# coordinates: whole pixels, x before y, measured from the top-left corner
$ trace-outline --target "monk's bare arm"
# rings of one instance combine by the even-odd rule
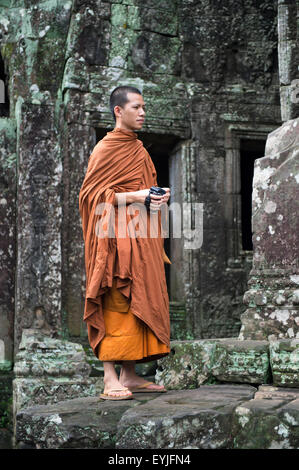
[[[114,204],[116,205],[124,203],[124,204],[139,203],[143,204],[147,195],[149,194],[149,189],[144,189],[137,191],[131,192],[115,193],[115,197]],[[161,204],[167,202],[170,196],[170,189],[168,188],[162,188],[166,190],[166,194],[162,196],[151,195],[151,199],[153,204],[156,204],[160,206]]]
[[[114,204],[116,205],[124,203],[126,204],[137,203],[144,203],[145,199],[149,192],[148,188],[143,190],[136,191],[132,192],[129,192],[115,193],[115,197]]]

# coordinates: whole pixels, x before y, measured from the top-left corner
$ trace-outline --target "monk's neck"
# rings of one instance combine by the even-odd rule
[[[135,132],[135,130],[131,129],[121,126],[117,125],[113,130],[114,131],[120,130],[121,131],[131,132]]]

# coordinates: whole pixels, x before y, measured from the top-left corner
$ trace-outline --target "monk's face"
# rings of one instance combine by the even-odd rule
[[[115,107],[116,122],[116,126],[129,130],[140,130],[143,125],[145,117],[145,104],[143,99],[141,95],[135,93],[129,92],[127,95],[128,102],[122,107],[118,106]]]

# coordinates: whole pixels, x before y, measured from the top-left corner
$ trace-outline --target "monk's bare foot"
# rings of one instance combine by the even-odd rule
[[[122,385],[130,389],[134,389],[138,387],[142,387],[142,385],[146,385],[146,389],[150,390],[148,389],[159,391],[164,391],[166,387],[153,383],[149,384],[148,380],[146,380],[138,376],[132,368],[130,367],[126,368],[123,364],[123,367],[121,368],[119,380]]]
[[[104,362],[104,394],[108,394],[113,397],[132,396],[132,394],[125,386],[121,384],[116,373],[114,366],[114,362]]]
[[[104,381],[104,394],[108,394],[115,397],[125,396],[132,395],[132,394],[127,388],[127,387],[120,383],[120,381],[112,377],[113,378],[105,378]],[[114,390],[117,389],[119,390]]]

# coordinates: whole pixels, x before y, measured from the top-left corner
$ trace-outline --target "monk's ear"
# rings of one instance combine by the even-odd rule
[[[121,112],[122,108],[121,107],[117,105],[117,106],[114,107],[114,113],[116,117],[120,117],[121,116]]]

